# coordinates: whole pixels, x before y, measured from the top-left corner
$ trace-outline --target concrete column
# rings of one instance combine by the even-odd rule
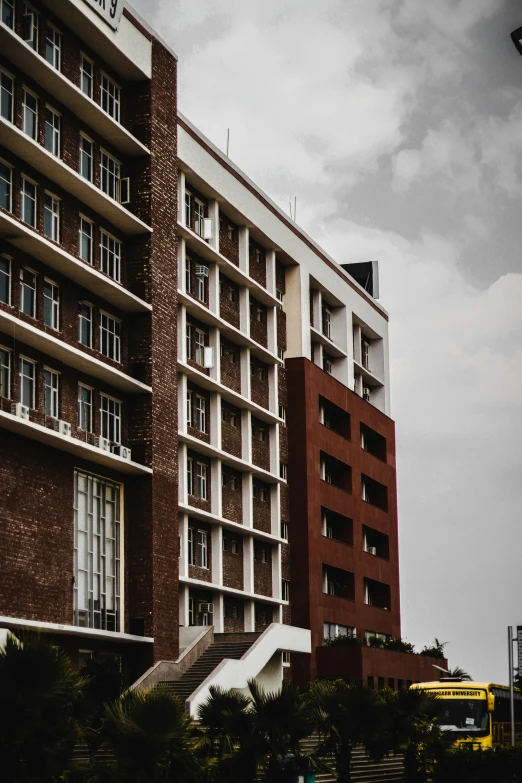
[[[214,633],[223,633],[224,629],[224,597],[222,593],[214,593],[213,598],[214,608],[213,619]]]
[[[277,307],[267,307],[267,344],[268,350],[277,355]]]
[[[179,502],[182,503],[187,504],[188,500],[187,485],[187,445],[184,443],[180,443],[178,449],[178,485],[179,489],[178,492]]]
[[[213,525],[211,530],[212,562],[212,568],[211,579],[212,583],[217,585],[222,586],[223,582],[223,564],[222,541],[222,529],[221,525]]]
[[[249,275],[249,230],[247,226],[241,226],[239,229],[239,267],[245,274]]]
[[[179,585],[179,624],[185,627],[189,627],[189,585]]]
[[[284,304],[284,308],[287,315],[287,347],[286,358],[303,357],[311,358],[310,341],[309,275],[303,272],[300,265],[286,267],[286,288]]]
[[[187,322],[186,315],[186,307],[181,304],[178,308],[178,354],[179,360],[185,363],[187,362],[186,335],[186,326]]]
[[[252,600],[244,600],[244,632],[255,632],[255,602]]]
[[[209,294],[209,310],[213,313],[219,316],[220,304],[219,281],[219,266],[215,263],[211,263],[209,266],[209,276],[208,280]]]
[[[220,459],[211,459],[211,513],[217,516],[221,516],[222,504],[222,487],[221,470],[222,464]]]
[[[178,237],[178,289],[185,293],[186,293],[186,277],[185,273],[186,253],[186,243],[184,237]]]
[[[249,337],[250,335],[250,299],[249,290],[246,286],[242,286],[239,288],[240,322],[240,330]]]
[[[254,540],[252,536],[246,536],[243,538],[244,576],[244,591],[248,593],[254,593]]]
[[[243,397],[250,399],[251,383],[250,353],[250,349],[246,348],[240,348],[240,360],[241,382],[241,393]]]
[[[247,528],[253,528],[253,477],[251,473],[242,473],[242,499],[243,521],[243,526]]]
[[[216,327],[211,327],[209,331],[209,346],[213,348],[213,367],[210,368],[210,377],[219,382],[220,376],[220,330]]]
[[[246,409],[241,409],[241,425],[242,447],[242,459],[249,463],[252,463],[252,447],[251,412]]]
[[[357,324],[353,324],[353,358],[357,363],[362,364],[361,348],[361,327]]]
[[[320,290],[313,290],[312,298],[313,320],[313,325],[316,330],[322,333],[322,298]]]
[[[312,360],[314,364],[322,368],[323,366],[323,348],[322,344],[318,343],[314,343],[312,346],[313,351]]]
[[[187,376],[183,373],[178,373],[178,431],[181,433],[187,433],[187,399],[188,383]]]
[[[281,515],[280,511],[281,507],[280,502],[280,484],[275,484],[271,486],[270,502],[271,500],[271,534],[280,538],[281,532]]]
[[[221,395],[216,392],[212,392],[210,396],[210,402],[209,406],[210,410],[210,441],[211,445],[217,448],[221,448]]]
[[[281,585],[282,576],[281,555],[281,548],[279,544],[272,547],[272,597],[280,600],[282,596]]]
[[[279,365],[276,364],[268,366],[268,375],[269,397],[269,409],[273,414],[278,415],[278,369]]]
[[[268,292],[275,296],[276,286],[276,255],[275,251],[270,249],[271,250],[266,250],[266,285]]]
[[[187,513],[180,513],[179,518],[180,553],[179,568],[180,576],[188,577],[188,523],[189,517]]]
[[[279,425],[275,424],[273,425],[269,425],[269,435],[270,457],[270,472],[279,476],[280,449],[279,451]]]
[[[219,206],[218,202],[214,199],[210,199],[208,203],[208,217],[212,220],[213,230],[212,236],[208,244],[218,252],[219,252]]]
[[[276,605],[273,609],[273,622],[278,623],[282,623],[283,621],[283,614],[282,609],[283,609],[282,605]]]
[[[185,177],[185,173],[181,170],[179,170],[178,175],[178,221],[183,225],[185,225],[185,184],[186,180]]]

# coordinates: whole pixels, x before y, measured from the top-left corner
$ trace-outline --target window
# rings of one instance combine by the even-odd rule
[[[120,120],[120,110],[121,90],[116,84],[103,73],[101,75],[101,91],[100,95],[101,99],[101,106],[104,111],[118,123]]]
[[[58,391],[59,378],[58,373],[44,368],[43,379],[44,377],[44,411],[46,416],[55,418],[59,418]]]
[[[208,568],[208,535],[207,531],[201,530],[197,530],[197,566],[203,568]]]
[[[36,227],[36,215],[37,193],[36,185],[32,182],[24,177],[22,177],[21,206],[21,220],[34,228]]]
[[[30,270],[23,267],[20,271],[20,311],[29,317],[36,318],[36,274]]]
[[[196,475],[197,479],[197,496],[201,499],[208,500],[207,489],[207,473],[208,469],[206,464],[198,462],[197,465],[197,471]]]
[[[197,430],[203,433],[206,433],[206,399],[198,395],[196,397],[196,426]]]
[[[27,407],[34,409],[35,407],[35,363],[24,358],[20,358],[20,402]]]
[[[187,390],[187,408],[186,412],[187,420],[187,426],[189,427],[193,426],[192,413],[192,399],[193,395],[191,390]]]
[[[120,165],[118,161],[103,151],[100,152],[100,188],[104,193],[114,200],[118,200],[119,193],[120,171]]]
[[[105,313],[101,311],[100,318],[100,349],[102,354],[115,361],[120,363],[121,322]]]
[[[44,282],[44,324],[56,330],[59,330],[59,288],[56,284],[49,280],[45,279]]]
[[[186,358],[191,360],[192,356],[192,328],[191,324],[186,324]]]
[[[276,297],[277,301],[281,304],[279,305],[282,306],[283,300],[283,292],[278,288],[276,288]]]
[[[46,42],[46,52],[45,56],[48,63],[58,70],[60,70],[61,52],[61,35],[52,27],[48,25],[47,27]]]
[[[74,625],[110,631],[120,631],[120,553],[122,548],[121,533],[121,489],[119,485],[81,472],[75,472],[75,501],[74,600]]]
[[[279,472],[280,478],[286,481],[287,481],[287,477],[288,467],[286,463],[280,462],[280,468]]]
[[[262,547],[261,550],[261,561],[263,564],[267,564],[268,562],[268,550],[264,547]]]
[[[228,299],[231,303],[235,303],[236,301],[236,290],[230,287],[228,290]]]
[[[14,79],[4,72],[0,70],[0,113],[2,117],[10,122],[13,122],[13,105],[14,83]]]
[[[238,541],[234,539],[231,543],[231,553],[234,554],[238,554],[239,552],[239,546]]]
[[[187,458],[187,492],[190,496],[194,494],[194,460],[191,458]]]
[[[102,230],[100,233],[100,270],[119,283],[120,281],[121,257],[121,243],[113,237]]]
[[[282,600],[287,601],[291,600],[290,599],[290,585],[289,581],[283,579],[282,581],[281,588],[281,594]]]
[[[101,436],[109,440],[114,443],[119,444],[121,440],[121,402],[102,394],[101,397]]]
[[[289,536],[289,529],[288,524],[287,522],[281,521],[281,538],[287,541]]]
[[[194,626],[195,624],[194,602],[194,599],[191,597],[189,597],[188,606],[188,610],[189,626]]]
[[[205,210],[205,206],[202,201],[196,198],[194,207],[195,219],[194,229],[197,234],[201,236],[203,235],[204,228]]]
[[[78,319],[79,317],[79,330],[78,339],[81,344],[90,348],[92,347],[93,337],[93,306],[85,302],[79,302]]]
[[[59,243],[60,215],[60,201],[54,196],[46,192],[44,198],[44,232],[45,236],[54,241]]]
[[[256,249],[255,251],[255,255],[257,263],[262,263],[263,259],[263,255],[261,251],[262,250]]]
[[[5,256],[0,256],[0,302],[9,305],[10,303],[10,294],[11,272],[11,260]]]
[[[0,18],[1,22],[11,29],[14,29],[14,0],[0,0]]]
[[[195,329],[195,360],[197,364],[202,365],[204,364],[205,333],[198,329]]]
[[[237,415],[235,412],[231,412],[230,414],[229,423],[233,428],[237,427]]]
[[[185,287],[187,293],[192,293],[192,262],[190,257],[186,256],[185,263]]]
[[[45,149],[56,157],[60,157],[60,115],[50,108],[46,106],[45,111]]]
[[[24,9],[23,24],[23,39],[33,50],[38,51],[38,30],[39,16],[32,7],[25,3]]]
[[[6,398],[10,398],[10,353],[7,349],[0,347],[0,397]]]
[[[191,222],[192,200],[192,196],[191,191],[185,190],[185,225],[191,228]]]
[[[279,417],[282,421],[282,426],[286,426],[286,407],[282,405],[279,405]]]
[[[80,79],[80,85],[82,92],[90,98],[93,98],[93,63],[83,53],[81,56]]]
[[[93,168],[94,146],[93,142],[82,134],[80,137],[80,172],[81,176],[91,182],[93,178]]]
[[[326,373],[331,375],[333,370],[333,365],[332,361],[324,357],[323,362],[323,369]]]
[[[91,388],[80,385],[78,387],[78,427],[86,432],[92,433],[93,429],[93,391]]]
[[[234,228],[230,225],[228,225],[227,228],[227,237],[230,241],[234,241],[235,231],[234,233]]]
[[[38,116],[38,104],[36,96],[28,91],[27,89],[23,89],[22,117],[22,131],[36,141],[37,136]]]
[[[87,263],[92,264],[93,229],[93,223],[85,217],[80,216],[79,229],[79,254],[81,259]]]
[[[277,357],[280,361],[284,361],[285,356],[285,352],[283,348],[282,347],[278,345],[277,348]]]
[[[256,321],[260,323],[263,321],[263,311],[261,308],[257,308],[256,311]]]
[[[259,493],[259,498],[261,502],[266,502],[267,498],[267,493],[265,489],[264,488],[260,488]]]
[[[369,369],[370,344],[370,341],[363,336],[361,339],[361,363],[364,368]]]
[[[206,287],[205,284],[205,278],[202,274],[198,274],[198,268],[196,268],[196,290],[195,292],[196,296],[199,300],[204,302],[206,297],[205,292]]]
[[[327,308],[323,308],[323,332],[325,336],[329,339],[331,339],[331,318],[332,312]]]
[[[12,168],[0,160],[0,207],[10,212],[12,208]]]

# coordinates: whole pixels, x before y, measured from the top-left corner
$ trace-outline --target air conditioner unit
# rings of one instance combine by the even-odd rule
[[[206,613],[213,614],[214,610],[214,606],[213,603],[201,602],[198,605],[198,611],[201,613]]]
[[[69,437],[71,436],[71,424],[63,420],[54,420],[54,430],[62,435]]]
[[[213,223],[212,219],[208,218],[203,218],[203,225],[202,238],[206,240],[212,239],[213,235]]]
[[[375,547],[367,547],[366,551],[370,554],[373,555],[377,555],[377,548]]]
[[[30,411],[29,407],[24,405],[21,403],[13,403],[11,406],[11,414],[25,420],[29,421],[29,415]]]
[[[364,387],[363,390],[363,399],[367,401],[370,401],[371,391],[369,387]]]
[[[196,265],[195,268],[195,272],[196,276],[204,277],[208,278],[209,274],[209,270],[207,266],[203,265]]]
[[[111,451],[111,443],[109,439],[101,437],[95,437],[94,445],[101,450],[109,452]]]
[[[131,199],[130,194],[130,178],[128,177],[119,180],[119,200],[120,204],[129,204]]]
[[[112,450],[114,454],[129,462],[131,461],[131,449],[128,447],[120,445],[122,444],[114,445]]]
[[[203,364],[204,368],[214,368],[214,351],[213,347],[204,347],[204,359]]]

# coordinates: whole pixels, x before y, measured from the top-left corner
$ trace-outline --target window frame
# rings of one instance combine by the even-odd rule
[[[193,393],[191,389],[187,389],[186,406],[186,423],[187,427],[193,427],[192,404],[193,406]]]
[[[100,336],[100,352],[103,356],[121,364],[121,347],[122,321],[103,310],[100,310],[99,326]],[[108,328],[112,323],[114,330]],[[112,336],[112,353],[110,349],[111,343]],[[104,342],[106,349],[104,351]]]
[[[197,567],[208,569],[209,566],[208,561],[208,530],[197,529],[196,554],[197,559],[196,562]]]
[[[205,332],[197,327],[195,327],[195,362],[199,365],[203,367],[204,365],[204,352],[206,336]],[[201,362],[198,358],[198,354],[201,360]]]
[[[61,200],[54,194],[49,191],[44,190],[44,236],[53,242],[60,243],[61,213]],[[48,220],[50,220],[50,224],[51,230],[49,234],[47,230]],[[51,206],[49,209],[49,201]]]
[[[203,237],[204,229],[204,225],[206,206],[204,202],[196,197],[194,197],[194,231],[198,236]]]
[[[9,180],[4,179],[4,177],[0,175],[1,181],[6,183],[6,190],[8,194],[9,207],[1,207],[7,211],[7,212],[12,213],[13,205],[13,166],[3,159],[0,158],[0,164],[4,166],[7,170],[9,174]]]
[[[15,30],[15,5],[14,0],[0,0],[0,21],[8,27],[8,29]],[[4,19],[8,14],[4,14],[4,9],[7,8],[9,13],[9,9],[11,14],[10,24]]]
[[[100,240],[99,244],[100,256],[100,271],[116,282],[121,283],[121,277],[122,247],[122,242],[104,229],[100,229]],[[114,274],[111,274],[111,266]]]
[[[121,86],[112,79],[103,69],[100,73],[100,105],[103,111],[112,119],[119,124],[121,120]],[[111,95],[109,90],[104,86],[104,80],[107,84],[107,86],[112,87],[114,91],[114,95]],[[111,99],[113,102],[113,112],[110,111],[110,105]],[[106,106],[104,106],[104,94],[106,97]]]
[[[187,457],[187,494],[195,497],[194,492],[195,485],[194,482],[194,458],[190,457]]]
[[[39,50],[39,13],[29,4],[25,2],[22,23],[22,38],[37,54]],[[31,38],[25,37],[24,20],[25,16],[33,16],[32,30],[33,34]]]
[[[79,218],[79,258],[86,263],[92,266],[93,262],[94,227],[94,222],[80,213]],[[85,241],[88,242],[88,258],[84,257],[83,252],[84,243],[81,237],[85,237]],[[90,231],[89,235],[83,230],[85,225],[89,226]]]
[[[89,302],[82,300],[80,300],[78,304],[79,308],[78,313],[78,342],[82,345],[89,348],[93,348],[94,326],[94,306]],[[90,339],[88,343],[82,341],[82,326],[85,321],[89,326],[89,333]],[[89,309],[90,318],[85,317],[80,310],[82,306]]]
[[[43,374],[44,410],[44,414],[46,417],[59,419],[59,373],[44,365]],[[48,413],[48,401],[50,411]],[[49,398],[48,395],[48,389],[49,391]]]
[[[197,497],[203,500],[208,500],[208,464],[198,461],[196,463],[196,481]]]
[[[37,278],[37,273],[31,267],[20,267],[20,294],[19,311],[28,317],[35,319],[37,310],[37,291],[38,287]],[[24,308],[25,296],[25,291],[27,290],[32,291],[32,304],[31,313],[26,312]],[[27,272],[33,276],[34,280],[34,287],[24,281],[23,276],[23,272]]]
[[[207,434],[207,402],[206,398],[196,393],[195,403],[196,413],[195,421],[196,419],[196,429],[203,434]]]
[[[11,383],[12,361],[11,362],[12,350],[1,344],[0,345],[0,399],[11,399]],[[4,363],[2,359],[2,353],[7,357],[7,363]],[[7,378],[6,386],[5,389],[3,379],[6,374]],[[5,390],[8,393],[4,393]]]
[[[20,355],[19,358],[19,399],[20,403],[33,410],[36,408],[36,368],[37,364],[35,360],[30,359],[26,356]],[[27,378],[31,385],[31,394],[30,405],[27,405],[27,401],[24,401],[24,378]],[[24,375],[23,368],[24,363],[32,368],[32,377]]]
[[[107,439],[112,443],[121,444],[122,406],[122,401],[104,393],[100,393],[100,432],[101,436]],[[111,419],[112,421],[112,430],[115,437],[113,438],[109,437],[111,433]],[[105,401],[108,404],[106,409],[102,408]],[[113,411],[110,410],[112,403]]]
[[[2,117],[10,123],[14,123],[14,113],[15,91],[15,77],[8,71],[3,68],[0,68],[0,113]],[[10,109],[9,116],[4,115],[2,110],[4,94],[8,95],[9,109]],[[9,93],[6,86],[3,83],[4,78],[11,82],[11,89]]]
[[[95,148],[95,143],[89,136],[82,132],[80,132],[79,147],[79,173],[85,180],[92,183],[94,174]],[[84,162],[87,161],[88,171],[88,177],[84,171]]]
[[[93,433],[94,429],[93,427],[94,397],[94,392],[93,388],[79,382],[78,387],[78,428],[87,433]],[[88,392],[90,400],[89,403],[82,399],[81,392],[82,390]],[[86,409],[88,409],[88,419],[86,416]],[[86,424],[89,426],[81,426]]]
[[[47,26],[45,41],[45,61],[59,72],[61,71],[61,48],[62,34],[51,24],[47,21],[46,28]],[[52,59],[48,59],[49,46],[52,50]],[[50,31],[52,34],[52,40],[50,37]]]
[[[20,218],[24,223],[34,229],[37,227],[38,203],[38,186],[35,181],[23,174],[22,175],[22,180],[20,206]],[[26,220],[26,199],[32,203],[33,213],[33,222]],[[27,185],[31,186],[34,190],[34,198],[27,193],[26,186]]]
[[[49,105],[45,104],[44,115],[45,131],[44,135],[45,141],[44,145],[46,150],[55,157],[59,159],[61,158],[61,114]],[[48,118],[48,114],[52,115],[52,121],[50,122]],[[50,145],[47,143],[50,138]],[[50,132],[48,136],[48,129],[50,129]]]
[[[94,62],[81,51],[80,64],[80,89],[82,93],[90,99],[93,100],[94,76]],[[89,91],[84,90],[84,77],[90,86]],[[90,74],[88,74],[84,68],[84,63],[88,63],[90,67]]]
[[[100,191],[113,200],[119,203],[119,198],[121,175],[121,163],[118,159],[114,157],[104,149],[100,147]]]
[[[38,129],[39,115],[38,96],[24,85],[22,88],[22,132],[34,141],[38,141]],[[27,130],[27,119],[31,115],[33,124],[32,133]],[[35,109],[29,107],[26,101],[27,95],[35,101]]]
[[[0,269],[0,281],[4,280],[3,279],[3,275],[6,279],[5,281],[7,296],[6,301],[0,298],[0,302],[8,306],[11,306],[12,292],[11,293],[12,279],[12,258],[7,255],[2,253],[0,256],[0,262],[5,261],[7,265],[7,273]]]
[[[48,278],[44,277],[43,290],[44,307],[43,310],[43,320],[45,325],[57,331],[59,330],[60,312],[60,288],[54,281]],[[46,320],[46,300],[50,301],[50,316],[51,314],[50,323]],[[51,296],[48,296],[46,290],[46,286],[51,286]],[[57,294],[56,298],[53,294]]]

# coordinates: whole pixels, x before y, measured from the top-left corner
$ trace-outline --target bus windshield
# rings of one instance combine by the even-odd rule
[[[489,732],[489,715],[487,711],[487,701],[478,699],[468,700],[464,698],[460,699],[446,699],[442,698],[443,706],[439,718],[440,728],[445,731],[450,731],[462,735],[487,736]]]

